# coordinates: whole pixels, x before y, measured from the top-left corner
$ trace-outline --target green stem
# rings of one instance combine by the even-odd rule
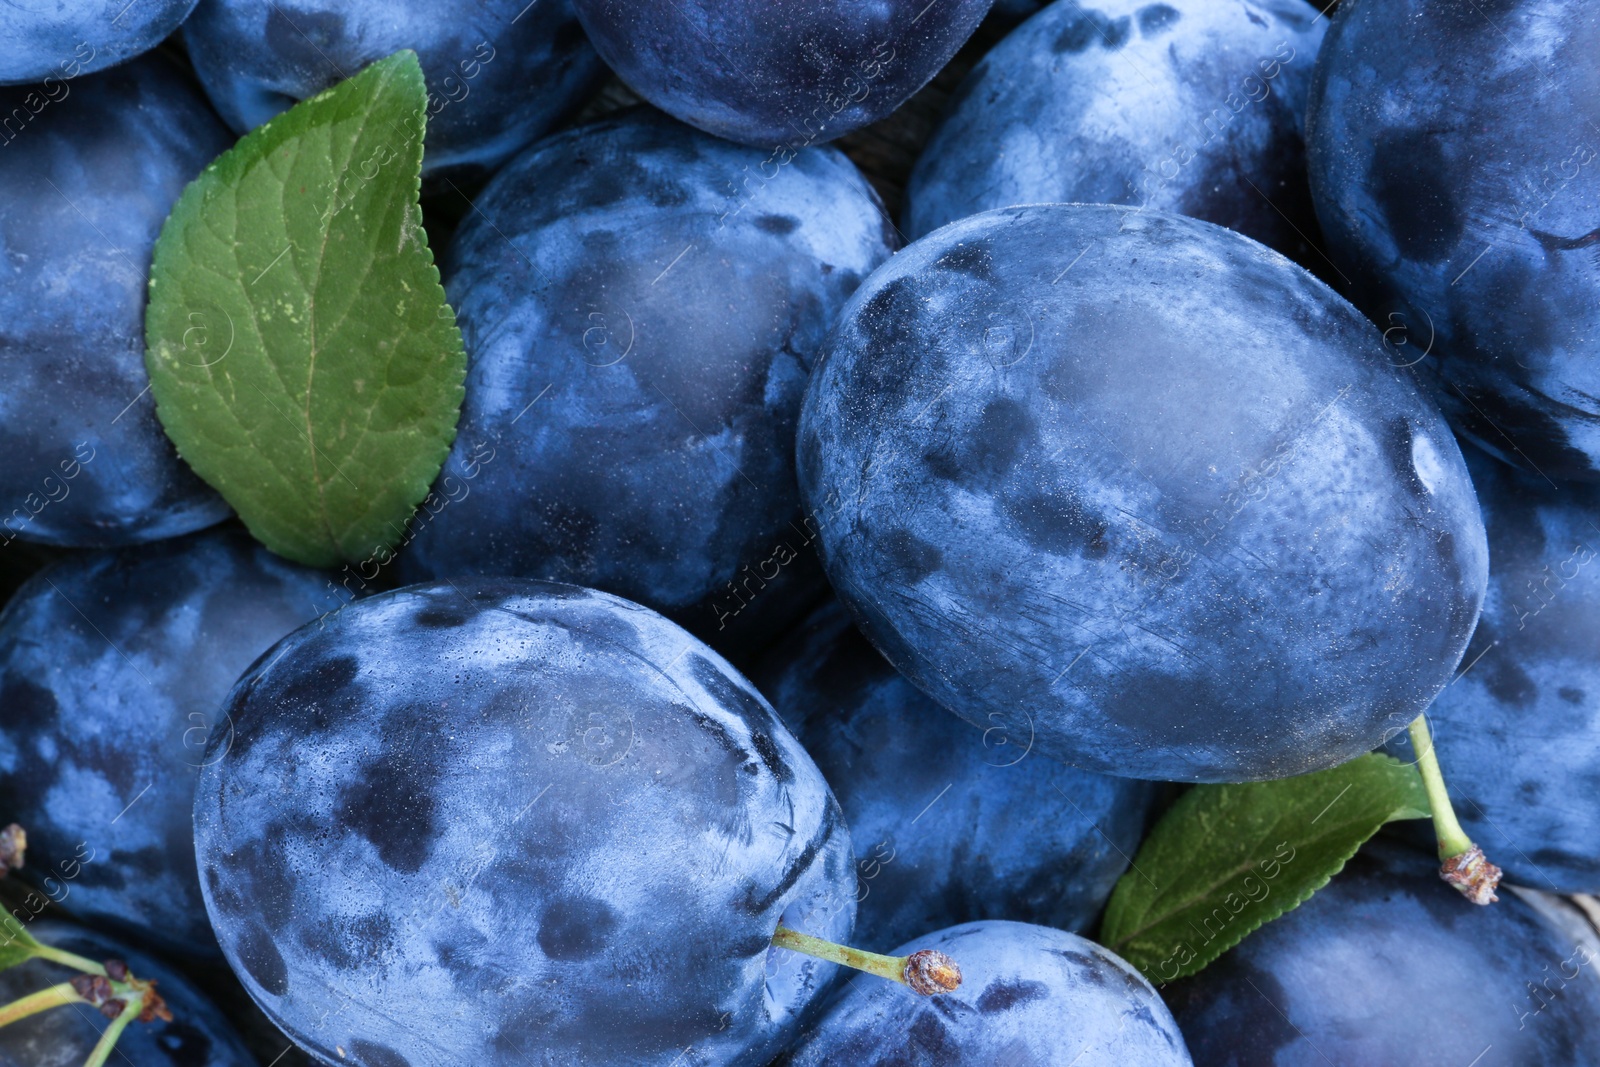
[[[0,1028],[46,1010],[71,1003],[82,1002],[83,998],[79,996],[70,983],[63,983],[24,997],[0,1007]]]
[[[105,976],[106,972],[102,964],[70,952],[39,943],[34,946],[32,950],[35,957],[49,960],[88,974]]]
[[[926,949],[901,957],[878,954],[839,945],[780,925],[771,940],[773,945],[857,970],[906,985],[922,995],[930,995],[951,991],[959,986],[961,979],[960,967],[944,953]]]
[[[123,1011],[114,1019],[103,1033],[82,1067],[103,1067],[123,1031],[132,1020],[138,1017],[143,1007],[143,996],[136,996],[129,999]]]
[[[1417,764],[1429,799],[1441,860],[1448,860],[1469,852],[1475,845],[1462,828],[1454,812],[1433,745],[1425,714],[1417,717],[1410,725],[1408,731],[1417,759]]]

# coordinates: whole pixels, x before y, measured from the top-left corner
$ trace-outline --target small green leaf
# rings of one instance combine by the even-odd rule
[[[1254,930],[1298,906],[1325,884],[1386,821],[1429,817],[1427,797],[1417,769],[1385,755],[1367,754],[1340,766],[1311,774],[1268,782],[1197,786],[1179,799],[1157,824],[1114,890],[1101,928],[1101,940],[1156,983],[1166,982],[1198,972]]]
[[[319,567],[379,556],[403,536],[405,523],[441,468],[454,437],[465,379],[465,351],[422,228],[419,198],[426,88],[415,53],[401,51],[251,132],[189,185],[169,216],[155,250],[146,320],[147,361],[159,417],[182,457],[229,502],[259,540],[286,557]]]
[[[8,969],[35,957],[40,945],[26,930],[14,916],[6,915],[0,923],[0,971]]]

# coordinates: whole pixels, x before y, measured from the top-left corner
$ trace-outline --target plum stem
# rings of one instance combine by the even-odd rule
[[[1438,853],[1442,863],[1440,876],[1475,904],[1486,905],[1499,899],[1494,891],[1501,877],[1501,869],[1488,861],[1482,850],[1464,831],[1454,811],[1436,754],[1428,724],[1424,713],[1409,725],[1408,731],[1417,759],[1417,764],[1429,801],[1438,843]]]
[[[36,944],[30,947],[33,955],[39,958],[47,959],[87,974],[104,976],[108,973],[102,964],[73,953],[42,944]]]
[[[122,1033],[129,1023],[139,1016],[143,1009],[143,996],[134,996],[127,1001],[126,1005],[105,1030],[84,1063],[83,1067],[103,1067]]]
[[[0,1007],[0,1028],[46,1010],[83,1000],[69,981],[26,996]]]
[[[961,980],[960,967],[948,956],[930,948],[899,957],[869,952],[839,945],[780,925],[772,939],[773,945],[904,984],[920,994],[927,996],[949,992],[959,987]]]

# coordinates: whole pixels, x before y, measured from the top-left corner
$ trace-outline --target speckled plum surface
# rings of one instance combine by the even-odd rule
[[[907,248],[865,282],[845,310],[809,386],[799,434],[799,478],[830,578],[875,645],[919,687],[974,724],[1033,735],[1037,750],[1083,768],[1142,778],[1215,781],[1285,777],[1346,761],[1407,724],[1448,680],[1475,625],[1487,575],[1484,533],[1465,465],[1442,417],[1384,348],[1377,330],[1326,286],[1279,255],[1235,233],[1185,217],[1102,206],[1048,206],[995,210],[940,230]]]
[[[30,840],[23,878],[46,890],[74,914],[177,952],[215,955],[217,949],[202,903],[193,852],[192,793],[211,740],[225,746],[233,728],[220,706],[240,673],[281,636],[338,604],[324,574],[287,563],[238,531],[224,530],[143,547],[78,555],[42,571],[17,593],[0,618],[0,819],[22,823]]]
[[[849,0],[573,0],[579,17],[601,56],[636,93],[677,118],[719,136],[769,149],[787,146],[788,150],[825,142],[889,114],[934,76],[975,30],[993,0],[877,0],[871,4]]]
[[[116,65],[155,47],[181,24],[195,6],[196,0],[23,0],[10,0],[0,21],[0,84],[42,83],[40,97],[61,93],[67,83],[83,74]],[[0,122],[0,143],[16,133],[13,126]],[[0,114],[16,119],[9,106]]]
[[[1306,0],[1096,0],[1092,7],[1068,1],[1051,5],[992,49],[953,94],[947,116],[920,156],[907,190],[906,231],[913,239],[958,219],[992,208],[1035,203],[1114,203],[1132,210],[1165,209],[1231,227],[1311,265],[1316,229],[1305,173],[1303,118],[1312,67],[1327,22]]]
[[[1406,340],[1418,365],[1437,377],[1440,401],[1462,431],[1504,459],[1557,479],[1600,480],[1600,173],[1600,9],[1591,4],[1562,4],[1539,0],[1348,0],[1339,7],[1318,65],[1308,117],[1309,176],[1330,253],[1349,279],[1356,301],[1381,326]]]
[[[157,990],[174,1017],[171,1022],[132,1023],[122,1034],[108,1062],[136,1067],[259,1067],[228,1020],[189,979],[168,965],[92,930],[62,921],[43,919],[27,924],[27,933],[42,943],[103,963],[106,959],[121,959],[137,979],[157,982]],[[82,1067],[108,1021],[85,1004],[55,1008],[0,1028],[0,1067]],[[75,972],[58,964],[35,959],[0,972],[0,1005],[71,979]]]
[[[776,1067],[948,1067],[958,1064],[1040,1067],[1189,1067],[1184,1037],[1154,989],[1134,968],[1101,946],[1070,933],[1016,922],[974,922],[925,935],[896,950],[898,955],[930,947],[949,954],[962,968],[962,986],[953,993],[924,998],[901,986],[869,977],[857,978]]]
[[[116,545],[174,536],[215,523],[227,514],[226,505],[180,461],[157,421],[144,362],[143,315],[150,258],[161,224],[183,187],[232,141],[197,89],[165,57],[146,57],[112,70],[47,87],[0,89],[0,115],[30,115],[19,129],[6,128],[0,146],[0,456],[0,540],[19,538],[66,545]]]
[[[239,133],[260,125],[285,109],[401,49],[416,50],[429,88],[424,173],[458,180],[486,175],[519,149],[550,130],[596,89],[605,69],[576,21],[570,0],[387,0],[383,4],[358,0],[201,0],[183,34],[196,68],[220,114]]]
[[[825,333],[858,283],[889,255],[894,238],[875,195],[853,165],[834,149],[813,147],[769,166],[763,153],[708,136],[647,108],[552,137],[521,156],[497,176],[459,232],[445,262],[445,283],[463,328],[469,356],[467,394],[456,443],[439,494],[453,501],[418,526],[400,565],[408,580],[475,574],[508,574],[577,583],[613,592],[660,610],[724,648],[800,613],[819,595],[820,579],[797,556],[815,535],[801,520],[793,467],[794,429],[807,376]]]
[[[1428,713],[1435,745],[1462,824],[1511,881],[1551,893],[1600,893],[1600,555],[1600,488],[1561,486],[1512,469],[1474,450],[1467,455],[1488,531],[1491,565],[1485,608],[1463,660],[1463,673],[1436,698]],[[1404,760],[1415,756],[1404,734],[1391,741],[1392,753]]]
[[[827,777],[841,803],[857,857],[858,901],[856,946],[880,952],[934,930],[980,919],[1010,919],[1081,931],[1094,920],[1139,846],[1154,797],[1152,784],[1075,770],[1031,751],[1028,736],[1013,736],[1003,727],[978,729],[950,715],[893,669],[856,630],[844,608],[834,602],[821,609],[764,660],[754,679]]]
[[[850,846],[837,804],[811,760],[757,693],[716,654],[657,614],[609,595],[551,583],[484,578],[410,587],[357,602],[289,637],[240,681],[227,707],[239,729],[231,750],[204,770],[195,801],[196,842],[208,906],[226,954],[253,997],[297,1042],[329,1064],[388,1067],[452,1064],[760,1064],[788,1038],[834,968],[768,945],[780,918],[818,937],[848,938],[855,912]]]
[[[1458,1064],[1476,1067],[1586,1067],[1600,1061],[1600,960],[1589,943],[1573,939],[1508,890],[1490,907],[1473,906],[1439,879],[1433,856],[1380,838],[1370,843],[1306,903],[1259,929],[1198,975],[1163,987],[1198,1067],[1324,1067],[1328,1064]]]

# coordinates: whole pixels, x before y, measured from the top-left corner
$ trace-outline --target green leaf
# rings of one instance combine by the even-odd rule
[[[0,971],[8,969],[35,957],[40,945],[13,915],[6,915],[0,921]]]
[[[1340,766],[1311,774],[1268,782],[1198,786],[1183,795],[1156,825],[1112,894],[1101,929],[1101,941],[1158,984],[1197,973],[1254,930],[1298,906],[1325,884],[1386,821],[1429,817],[1427,797],[1417,768],[1381,754],[1367,754]]]
[[[283,556],[318,567],[373,558],[401,539],[406,521],[439,472],[455,435],[465,376],[464,348],[422,228],[419,199],[426,88],[415,53],[401,51],[251,132],[189,185],[168,218],[155,250],[146,323],[147,360],[159,417],[184,460],[226,499],[260,541]]]

